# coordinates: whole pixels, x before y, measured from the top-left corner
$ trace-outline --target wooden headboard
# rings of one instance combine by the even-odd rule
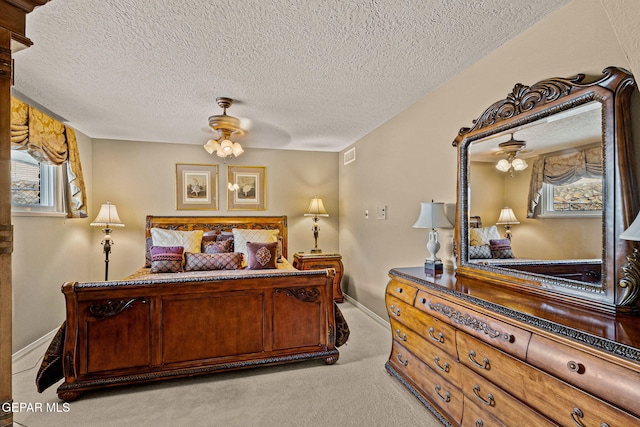
[[[254,229],[277,229],[282,237],[282,248],[284,257],[288,258],[287,216],[213,216],[209,217],[197,216],[159,216],[147,215],[146,220],[145,238],[151,237],[151,228],[158,228],[187,231],[195,230],[212,231],[232,231],[233,228]]]

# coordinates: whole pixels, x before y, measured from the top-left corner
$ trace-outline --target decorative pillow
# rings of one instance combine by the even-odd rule
[[[227,240],[217,241],[213,242],[209,241],[210,242],[203,242],[203,252],[207,254],[228,253],[233,251],[231,250],[233,242],[232,238]]]
[[[490,240],[493,239],[497,240],[501,238],[496,226],[493,225],[488,227],[482,228],[470,228],[469,231],[470,245],[473,246],[485,245],[490,244]]]
[[[153,241],[151,237],[147,238],[146,239],[146,244],[145,259],[145,263],[144,267],[147,268],[151,267],[151,248],[153,245]]]
[[[233,229],[234,249],[235,252],[242,252],[246,263],[249,259],[249,253],[247,247],[247,242],[260,243],[267,243],[276,242],[279,234],[279,230],[249,229]]]
[[[205,245],[210,242],[214,242],[217,241],[218,232],[216,231],[209,231],[203,233],[201,244],[201,252],[204,252]]]
[[[233,253],[217,253],[213,254],[201,253],[191,253],[187,252],[185,255],[185,271],[199,271],[222,270],[235,270],[243,268],[242,267],[243,254],[237,252]]]
[[[491,239],[490,242],[490,247],[491,253],[493,258],[500,259],[515,258],[510,244],[511,243],[509,239],[499,239],[495,240]]]
[[[273,269],[277,268],[276,265],[277,255],[276,257],[277,249],[277,242],[261,243],[247,242],[246,244],[249,254],[247,264],[247,268],[252,270],[263,269]]]
[[[493,257],[492,254],[490,245],[479,245],[475,246],[469,246],[469,259],[489,259]]]
[[[277,243],[277,251],[276,255],[277,259],[277,262],[283,262],[283,237],[279,235],[278,234]]]
[[[184,252],[192,252],[197,253],[201,252],[201,246],[203,231],[199,230],[188,231],[170,230],[158,228],[153,228],[150,230],[153,241],[153,246],[181,246],[184,248]]]
[[[151,254],[152,260],[150,273],[171,273],[182,272],[183,258],[184,248],[181,246],[153,246],[151,249]]]

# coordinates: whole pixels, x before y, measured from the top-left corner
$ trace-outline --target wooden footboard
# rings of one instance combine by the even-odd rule
[[[57,390],[59,398],[68,401],[76,399],[85,391],[101,388],[312,359],[322,359],[328,364],[334,364],[340,355],[335,345],[335,325],[332,289],[334,270],[311,270],[268,273],[246,277],[188,278],[171,282],[121,281],[87,283],[69,282],[64,284],[62,290],[66,299],[67,319],[63,358],[64,382]]]

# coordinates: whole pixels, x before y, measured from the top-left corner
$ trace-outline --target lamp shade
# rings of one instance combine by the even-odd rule
[[[112,226],[124,227],[124,225],[120,219],[117,212],[116,206],[110,202],[101,205],[101,209],[96,217],[93,222],[90,223],[91,226],[114,227]]]
[[[640,241],[640,213],[632,223],[619,237],[625,240]]]
[[[496,164],[496,168],[500,171],[504,172],[508,172],[510,170],[511,164],[508,160],[504,159],[502,159]]]
[[[501,210],[498,221],[497,220],[496,224],[519,224],[519,222],[516,217],[512,209],[508,207],[506,207]]]
[[[413,226],[413,228],[430,228],[434,229],[439,228],[453,228],[445,213],[443,202],[431,202],[429,203],[421,203],[421,209],[420,214],[416,222]]]
[[[327,217],[329,216],[323,204],[322,199],[317,196],[314,196],[304,216],[318,216]]]

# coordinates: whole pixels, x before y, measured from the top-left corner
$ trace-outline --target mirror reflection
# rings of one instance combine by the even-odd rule
[[[485,264],[537,274],[535,261],[545,260],[539,274],[553,275],[553,262],[574,264],[576,268],[561,273],[563,278],[596,284],[601,282],[603,243],[603,152],[602,105],[594,101],[524,125],[475,141],[469,147],[469,231],[468,262],[472,264]]]

